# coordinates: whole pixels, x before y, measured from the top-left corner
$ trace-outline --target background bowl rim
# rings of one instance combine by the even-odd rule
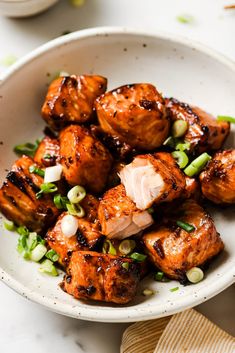
[[[90,321],[109,322],[127,322],[142,321],[170,315],[189,308],[198,305],[221,292],[235,282],[235,258],[232,263],[231,269],[212,284],[207,292],[206,297],[204,292],[193,298],[193,305],[192,302],[192,297],[190,293],[177,300],[177,305],[162,312],[154,312],[154,304],[147,308],[140,308],[137,310],[131,306],[127,308],[132,311],[129,317],[126,311],[126,307],[115,308],[116,310],[112,310],[112,307],[102,307],[102,309],[97,308],[96,306],[77,310],[69,303],[63,303],[59,308],[56,304],[54,300],[44,296],[35,290],[31,290],[5,271],[0,267],[1,280],[16,292],[28,299],[40,304],[53,311],[61,314],[67,316]],[[191,48],[194,48],[201,53],[206,55],[226,66],[235,73],[235,62],[205,45],[198,42],[178,35],[160,31],[143,30],[124,27],[95,27],[74,32],[64,36],[59,37],[42,45],[20,59],[8,69],[0,77],[0,89],[6,84],[8,79],[30,62],[32,62],[48,51],[53,50],[64,45],[81,39],[93,37],[103,37],[115,35],[127,35],[135,37],[139,36],[168,41]]]

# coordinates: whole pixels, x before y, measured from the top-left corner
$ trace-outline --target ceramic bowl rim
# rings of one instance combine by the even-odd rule
[[[121,307],[114,311],[109,307],[102,307],[102,309],[96,307],[84,308],[79,308],[80,311],[74,309],[71,304],[64,303],[59,306],[54,303],[55,301],[40,294],[35,290],[30,290],[27,286],[23,285],[0,267],[0,276],[3,282],[5,283],[15,291],[26,298],[43,305],[47,308],[63,315],[91,321],[114,322],[125,322],[142,321],[170,315],[197,305],[214,296],[224,290],[235,282],[235,263],[230,270],[213,283],[209,288],[205,287],[197,297],[192,298],[189,294],[182,297],[174,307],[162,312],[154,311],[154,304],[147,308]],[[181,36],[160,31],[146,31],[122,27],[97,27],[82,30],[63,36],[57,38],[39,47],[20,59],[0,76],[0,88],[6,84],[9,78],[24,67],[27,63],[32,62],[37,59],[49,50],[53,50],[57,48],[82,39],[99,36],[103,37],[107,36],[118,35],[140,36],[174,42],[177,45],[183,45],[190,48],[194,48],[200,52],[223,64],[235,73],[235,63],[221,54],[204,45]],[[129,313],[127,315],[127,308]]]

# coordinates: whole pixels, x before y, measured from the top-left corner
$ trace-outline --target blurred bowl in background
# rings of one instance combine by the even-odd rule
[[[10,17],[26,17],[30,16],[35,15],[46,10],[50,7],[54,5],[59,0],[0,0],[0,15],[2,15]]]

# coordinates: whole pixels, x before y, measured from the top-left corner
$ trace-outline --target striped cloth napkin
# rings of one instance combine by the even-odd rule
[[[193,309],[191,309],[172,316],[150,321],[136,323],[127,328],[123,335],[121,349],[121,353],[235,353],[235,339],[210,321],[204,316]]]

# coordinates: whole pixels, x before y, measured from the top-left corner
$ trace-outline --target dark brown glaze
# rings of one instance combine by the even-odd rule
[[[123,258],[115,256],[88,251],[73,252],[65,277],[61,286],[63,290],[72,295],[77,299],[94,300],[123,304],[129,303],[135,297],[140,277],[140,265],[129,258]],[[123,268],[122,263],[129,263],[129,268],[127,269]]]
[[[73,123],[82,124],[91,120],[93,109],[94,100],[106,91],[107,85],[107,79],[101,76],[93,76],[85,75],[79,76],[74,75],[70,76],[57,78],[50,84],[45,101],[42,108],[42,116],[47,123],[52,129],[59,130],[67,125]]]
[[[95,125],[91,125],[91,131],[93,135],[97,138],[108,148],[115,160],[124,161],[131,158],[136,152],[136,149],[135,149],[122,140],[117,136],[113,136],[104,132],[100,126]]]
[[[190,144],[190,150],[193,154],[197,154],[202,152],[209,151],[217,150],[221,148],[230,131],[230,124],[227,122],[217,122],[214,116],[208,113],[197,107],[191,106],[185,103],[181,102],[173,98],[169,98],[171,99],[166,99],[166,105],[169,110],[171,119],[172,121],[179,120],[184,120],[188,122],[189,126],[188,130],[185,136],[185,141],[188,141]]]
[[[92,136],[88,129],[85,128],[78,125],[71,125],[60,132],[60,146],[61,162],[63,169],[64,177],[70,185],[82,185],[89,191],[96,193],[100,193],[104,189],[112,163],[112,157],[108,150],[103,146],[101,142]]]
[[[111,170],[108,177],[107,186],[108,190],[110,188],[112,188],[120,184],[120,178],[118,174],[122,169],[125,165],[124,163],[117,161],[115,162],[114,162]]]
[[[159,202],[169,202],[179,197],[184,189],[185,185],[185,176],[182,172],[178,166],[175,159],[172,157],[170,153],[164,152],[158,152],[153,155],[154,159],[152,161],[156,171],[162,173],[164,182],[165,184],[165,188],[163,192],[159,198]]]
[[[59,141],[55,138],[51,138],[47,136],[43,138],[43,139],[40,143],[34,156],[34,161],[40,165],[47,167],[56,165],[56,164],[60,162],[60,150]]]
[[[224,150],[226,151],[217,152],[210,161],[207,166],[205,170],[200,174],[200,178],[201,188],[203,195],[208,199],[217,204],[235,204],[235,150]]]
[[[55,206],[53,202],[53,194],[45,194],[39,199],[36,198],[36,193],[40,190],[40,186],[43,182],[43,178],[33,173],[29,173],[29,167],[36,164],[30,157],[24,156],[15,162],[7,176],[0,191],[0,210],[7,218],[16,224],[25,226],[31,230],[40,233],[52,226],[60,212]]]
[[[223,250],[224,245],[215,227],[213,220],[203,208],[197,204],[195,200],[190,199],[185,201],[174,211],[167,213],[160,225],[156,225],[150,231],[146,231],[143,237],[143,241],[150,259],[156,267],[162,270],[165,274],[171,278],[183,281],[186,271],[195,266],[200,266]],[[178,219],[194,226],[195,230],[189,233],[176,225]]]
[[[181,197],[186,199],[191,198],[196,199],[194,200],[200,201],[202,196],[201,192],[200,185],[199,181],[196,179],[191,177],[185,176],[185,181],[186,183],[185,188],[181,196]]]
[[[169,122],[166,111],[164,99],[152,84],[133,84],[120,87],[104,94],[97,99],[95,105],[100,125],[104,132],[116,138],[134,148],[141,150],[153,150],[161,145],[168,135],[169,129]]]
[[[87,194],[85,198],[80,202],[80,204],[83,208],[85,211],[86,218],[91,222],[94,223],[96,223],[98,219],[98,214],[99,200],[94,196],[90,194]]]
[[[46,237],[49,246],[58,253],[59,257],[59,261],[62,265],[66,266],[69,261],[73,251],[82,250],[92,250],[97,249],[97,247],[100,243],[103,237],[99,230],[99,225],[91,222],[85,217],[83,218],[76,217],[78,221],[78,229],[76,235],[68,237],[64,235],[61,229],[61,223],[65,215],[69,213],[65,212],[60,215],[54,227],[47,232]]]
[[[124,186],[120,184],[106,192],[101,200],[99,205],[98,212],[99,221],[101,225],[102,234],[106,235],[109,238],[114,238],[123,239],[139,232],[145,228],[151,225],[153,221],[151,215],[146,211],[142,211],[138,209],[130,198],[126,194]]]

